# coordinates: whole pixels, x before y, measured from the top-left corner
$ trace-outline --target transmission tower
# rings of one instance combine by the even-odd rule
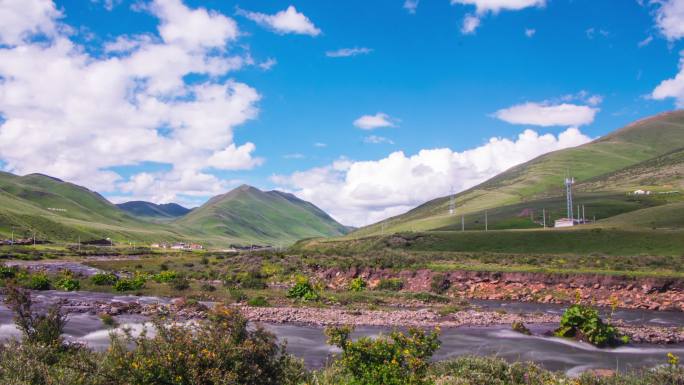
[[[568,177],[565,179],[566,195],[566,199],[567,211],[568,219],[573,220],[574,218],[573,210],[572,187],[575,181],[573,177]]]

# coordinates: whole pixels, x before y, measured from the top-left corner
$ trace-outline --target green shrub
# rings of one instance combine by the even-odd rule
[[[405,334],[398,331],[393,331],[387,336],[381,336],[375,339],[367,337],[362,337],[355,341],[350,340],[351,326],[340,328],[328,328],[324,331],[328,337],[328,343],[339,347],[343,352],[336,363],[349,377],[348,385],[421,385],[434,383],[428,378],[429,360],[440,345],[437,331],[427,334],[422,330],[413,327]]]
[[[145,276],[139,274],[131,278],[123,278],[118,280],[114,285],[114,290],[121,292],[137,290],[144,288],[146,281]]]
[[[0,265],[0,279],[4,279],[13,278],[15,277],[17,272],[17,268],[13,266],[10,266]]]
[[[247,303],[249,306],[258,307],[266,307],[270,306],[270,305],[266,298],[262,296],[258,296],[248,300]]]
[[[160,273],[156,274],[151,277],[152,280],[158,283],[168,283],[176,279],[179,275],[177,272],[169,270],[164,270],[166,271],[161,271]]]
[[[47,274],[43,273],[36,273],[28,276],[25,286],[27,288],[35,290],[49,290],[51,287],[51,282]]]
[[[519,321],[514,321],[511,326],[512,330],[525,335],[529,335],[533,334],[531,332],[524,323]]]
[[[377,290],[398,291],[402,289],[403,289],[404,283],[402,279],[398,278],[390,278],[388,279],[381,279],[378,284],[376,288]]]
[[[172,287],[176,290],[181,291],[186,290],[190,288],[190,281],[183,275],[178,275],[180,276],[175,277],[171,282]]]
[[[113,316],[109,314],[104,313],[99,315],[99,317],[103,324],[108,327],[115,327],[119,325]]]
[[[366,288],[367,284],[361,277],[358,277],[351,280],[349,286],[349,290],[354,292],[358,292],[362,291]]]
[[[289,289],[286,296],[289,298],[301,300],[306,301],[314,301],[319,299],[319,294],[315,290],[308,279],[304,277],[298,278],[296,283],[293,287]]]
[[[427,292],[420,292],[416,293],[410,293],[409,297],[421,301],[428,303],[448,303],[452,300],[448,297],[439,295]]]
[[[242,302],[248,299],[247,295],[241,290],[236,288],[230,288],[228,289],[231,299],[235,302]]]
[[[247,328],[247,321],[235,310],[219,307],[209,314],[208,319],[200,321],[196,326],[177,324],[166,324],[159,320],[154,321],[158,333],[153,337],[142,335],[138,337],[113,337],[111,349],[104,357],[103,368],[103,378],[124,379],[127,383],[139,385],[172,384],[183,384],[288,385],[302,383],[306,375],[302,363],[286,353],[284,345],[279,345],[274,335],[259,327],[255,329]]]
[[[260,272],[254,271],[247,272],[242,272],[229,274],[225,277],[224,281],[224,285],[228,287],[239,287],[245,289],[253,289],[257,290],[261,289],[265,289],[267,286],[264,275],[263,277]]]
[[[206,283],[205,283],[200,286],[200,290],[203,291],[208,292],[212,292],[216,291],[216,287],[210,284]]]
[[[67,320],[65,315],[62,315],[60,306],[53,306],[48,309],[47,313],[43,314],[39,314],[33,311],[32,307],[33,303],[29,292],[22,289],[11,286],[8,287],[5,301],[9,308],[16,314],[15,319],[15,323],[17,327],[22,333],[24,341],[31,343],[39,343],[45,345],[58,346],[62,344],[62,340],[61,335]]]
[[[56,287],[65,291],[76,291],[80,289],[80,282],[76,279],[75,279],[70,276],[67,276],[60,279],[56,282]]]
[[[118,277],[115,275],[111,273],[97,273],[91,277],[91,282],[96,285],[100,286],[104,286],[113,285],[118,281]]]
[[[601,347],[609,345],[616,345],[625,341],[619,339],[617,329],[613,326],[602,321],[597,310],[588,306],[576,304],[569,307],[564,313],[561,318],[560,327],[553,332],[558,337],[575,338],[592,344]]]

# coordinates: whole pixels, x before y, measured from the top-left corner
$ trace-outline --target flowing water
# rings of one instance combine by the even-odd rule
[[[543,336],[545,332],[550,331],[554,325],[529,325],[536,336],[527,336],[511,331],[508,326],[453,328],[442,329],[440,339],[442,344],[434,359],[441,360],[465,354],[495,355],[510,361],[534,361],[551,370],[559,370],[574,374],[593,368],[604,368],[618,370],[655,366],[664,363],[668,352],[684,356],[684,345],[650,345],[644,344],[623,346],[615,349],[599,349],[587,344],[558,338]],[[281,341],[287,341],[289,352],[302,358],[310,368],[318,368],[324,365],[331,355],[340,351],[326,344],[323,328],[305,325],[281,324],[266,324],[266,328],[276,334]],[[70,313],[64,336],[68,341],[81,342],[96,350],[104,350],[108,346],[110,332],[96,315],[87,313]],[[33,299],[40,308],[62,299],[85,301],[159,303],[168,303],[169,299],[153,297],[142,297],[101,293],[48,291],[34,293]],[[618,310],[613,317],[629,323],[647,323],[666,326],[684,326],[684,313],[629,310]],[[476,301],[475,305],[487,309],[504,309],[509,312],[540,312],[561,314],[563,306],[554,305]],[[13,314],[6,306],[0,306],[0,338],[5,339],[19,337],[19,333],[13,323]],[[135,335],[149,326],[145,317],[136,315],[122,315],[115,317],[122,328],[130,328]],[[389,331],[387,327],[356,327],[355,336],[375,336]]]

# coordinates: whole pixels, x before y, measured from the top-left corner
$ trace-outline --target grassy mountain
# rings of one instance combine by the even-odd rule
[[[182,239],[182,235],[175,229],[142,222],[128,215],[97,193],[80,186],[40,174],[34,174],[19,176],[7,173],[0,173],[0,235],[6,237],[14,233],[16,237],[30,237],[35,233],[39,239],[44,239],[76,242],[79,238],[83,241],[110,237],[120,241],[130,240],[151,241],[161,238],[170,239]]]
[[[183,216],[190,212],[191,210],[175,203],[159,204],[155,204],[150,202],[140,201],[131,201],[115,205],[120,209],[132,216],[143,219],[150,220],[169,220],[178,218]]]
[[[484,211],[509,211],[504,219],[514,222],[510,227],[515,228],[516,217],[527,208],[556,208],[560,216],[563,206],[563,179],[569,171],[578,181],[577,190],[580,194],[587,193],[594,199],[605,199],[607,207],[628,206],[625,211],[608,210],[612,216],[622,212],[644,208],[650,205],[636,205],[624,194],[637,188],[664,190],[682,189],[682,161],[684,145],[684,111],[674,111],[638,121],[585,145],[549,153],[510,169],[481,184],[461,193],[456,196],[458,214],[479,218],[470,220],[484,222]],[[352,236],[376,235],[384,232],[417,231],[461,228],[461,215],[448,216],[449,197],[442,197],[428,202],[404,214],[355,231]],[[531,227],[535,221],[529,220],[524,227]]]
[[[206,234],[210,239],[226,239],[243,244],[247,242],[259,244],[287,244],[300,239],[309,237],[334,236],[345,234],[347,229],[311,203],[302,200],[290,194],[277,191],[264,192],[253,187],[244,185],[226,194],[216,196],[200,207],[174,222],[179,226]]]

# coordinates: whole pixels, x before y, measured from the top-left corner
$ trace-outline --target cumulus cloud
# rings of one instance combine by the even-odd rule
[[[529,38],[533,37],[536,33],[536,30],[531,28],[526,28],[525,31],[525,35]]]
[[[26,38],[30,36],[43,34],[51,37],[56,34],[59,26],[55,21],[63,16],[51,0],[3,0],[0,9],[0,44],[11,45],[15,45],[19,44]]]
[[[311,20],[302,13],[298,12],[294,6],[290,5],[286,10],[280,11],[272,15],[238,9],[238,14],[244,16],[260,25],[270,29],[279,34],[301,34],[313,36],[317,36],[322,32],[311,21]]]
[[[668,98],[674,98],[677,108],[684,108],[684,51],[680,51],[679,71],[673,78],[664,80],[652,91],[651,96],[653,99],[662,100]]]
[[[407,12],[411,14],[415,14],[418,7],[419,3],[420,0],[405,0],[403,6],[403,8],[408,11]]]
[[[49,1],[22,0],[12,9],[15,14],[32,15],[32,22],[25,21],[19,26],[0,23],[0,35],[7,46],[0,48],[0,109],[0,157],[6,170],[20,174],[42,172],[104,192],[120,191],[156,201],[167,201],[180,196],[212,195],[225,189],[227,184],[210,173],[212,169],[230,170],[249,169],[264,161],[254,156],[255,146],[251,143],[239,145],[233,141],[233,128],[256,117],[260,94],[250,86],[227,78],[230,72],[250,63],[250,58],[231,53],[231,44],[239,35],[235,22],[226,16],[202,8],[190,9],[179,0],[154,0],[144,8],[159,20],[157,34],[119,37],[103,46],[104,55],[92,56],[87,49],[71,40],[66,27],[60,24],[60,15]],[[116,170],[122,167],[134,168],[144,163],[164,164],[167,170],[156,173],[139,173],[126,180]],[[204,80],[191,82],[186,79],[189,74],[201,75]],[[36,34],[48,37],[36,42]]]
[[[395,119],[392,119],[389,115],[379,112],[374,115],[364,115],[357,119],[353,122],[354,126],[364,130],[372,130],[377,128],[388,127],[393,127],[396,125],[394,123]]]
[[[270,70],[277,64],[277,60],[273,58],[268,58],[268,59],[258,64],[259,68],[260,68],[265,71],[269,71]]]
[[[509,168],[548,152],[583,144],[591,140],[576,128],[569,128],[557,136],[550,134],[541,135],[532,130],[525,130],[514,140],[503,138],[491,138],[487,143],[475,148],[459,152],[447,148],[427,149],[409,156],[399,150],[382,159],[373,161],[355,161],[341,159],[329,165],[287,175],[275,175],[271,180],[282,188],[293,192],[301,198],[312,202],[325,210],[341,222],[349,225],[362,226],[402,213],[428,200],[450,194],[451,188],[461,191],[474,186]]]
[[[355,47],[353,48],[344,48],[332,51],[327,51],[326,54],[327,57],[335,58],[344,57],[350,57],[359,55],[370,54],[373,50],[369,48],[363,47]]]
[[[684,37],[684,1],[680,0],[659,0],[650,2],[658,7],[655,12],[655,18],[656,24],[660,32],[670,41],[675,41],[683,37]]]
[[[580,126],[592,123],[596,114],[599,110],[598,108],[567,103],[555,104],[527,102],[497,111],[494,116],[501,120],[512,124],[527,125],[533,125],[545,127],[554,126]]]
[[[451,0],[451,4],[471,5],[476,7],[476,14],[467,14],[464,18],[461,30],[462,34],[473,34],[480,25],[481,24],[481,20],[486,14],[491,13],[495,14],[503,10],[516,11],[531,7],[542,7],[546,5],[546,0]]]

